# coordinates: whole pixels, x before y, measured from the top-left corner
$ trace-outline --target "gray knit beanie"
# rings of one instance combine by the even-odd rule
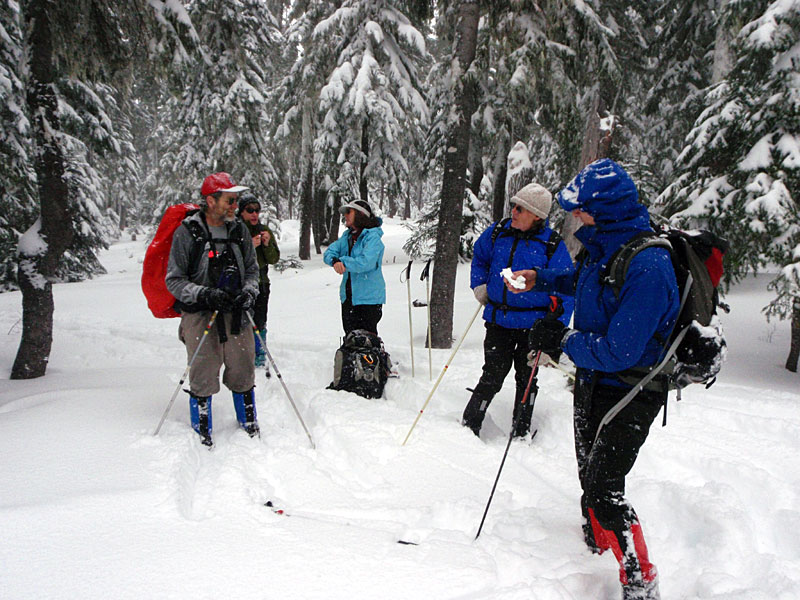
[[[519,190],[510,200],[510,204],[515,204],[521,206],[542,219],[547,219],[551,208],[552,200],[552,194],[545,188],[537,183],[530,183]]]

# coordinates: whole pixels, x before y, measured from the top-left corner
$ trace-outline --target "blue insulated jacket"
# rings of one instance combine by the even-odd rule
[[[624,284],[617,299],[611,287],[600,283],[603,269],[617,250],[638,233],[650,230],[649,215],[645,206],[639,204],[635,187],[626,172],[610,160],[604,159],[588,166],[556,198],[567,211],[578,207],[595,217],[595,225],[581,227],[576,234],[589,255],[579,267],[577,275],[553,270],[538,270],[536,289],[575,289],[575,316],[573,326],[575,332],[567,337],[563,349],[577,367],[599,372],[599,383],[629,387],[611,374],[638,366],[650,366],[657,363],[663,352],[662,343],[668,339],[677,318],[679,307],[679,294],[669,252],[662,248],[649,248],[639,253],[630,264]]]
[[[335,259],[341,261],[346,269],[340,285],[340,299],[343,304],[346,299],[346,289],[348,277],[352,283],[352,305],[369,305],[384,304],[386,300],[385,285],[381,267],[384,251],[384,245],[381,239],[383,232],[380,226],[362,230],[355,242],[352,249],[348,249],[352,231],[348,229],[334,242],[325,251],[323,259],[325,263],[332,266]]]
[[[561,240],[548,265],[547,244],[552,230],[548,226],[538,233],[524,232],[511,228],[510,222],[500,222],[492,225],[483,232],[475,244],[471,268],[471,289],[486,283],[490,302],[483,311],[483,320],[511,329],[526,329],[531,327],[535,321],[543,317],[551,300],[546,292],[532,291],[516,294],[509,292],[500,273],[505,267],[510,267],[512,271],[534,267],[550,267],[568,272],[574,271],[573,263],[564,244]],[[571,291],[564,295],[560,295],[565,310],[561,320],[565,325],[569,324],[574,304]],[[493,231],[500,227],[493,243]]]

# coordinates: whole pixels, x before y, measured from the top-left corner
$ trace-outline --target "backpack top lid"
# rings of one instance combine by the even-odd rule
[[[155,235],[146,252],[143,263],[141,283],[143,292],[147,300],[148,307],[156,318],[171,318],[181,316],[173,307],[176,299],[167,289],[165,280],[173,237],[175,231],[186,217],[200,208],[197,204],[185,203],[168,207],[160,222]]]

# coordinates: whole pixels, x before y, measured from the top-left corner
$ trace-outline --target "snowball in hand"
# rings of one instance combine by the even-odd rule
[[[515,278],[513,277],[512,272],[510,268],[504,268],[500,274],[511,283],[509,284],[516,289],[524,289],[526,284],[525,279],[522,275]]]

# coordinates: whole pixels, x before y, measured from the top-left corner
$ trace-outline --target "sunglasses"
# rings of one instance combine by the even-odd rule
[[[258,213],[260,212],[260,208],[258,208],[248,207],[243,210],[249,214]]]
[[[513,213],[513,211],[520,212],[520,213],[523,212],[524,208],[517,204],[513,204],[511,209]]]
[[[222,201],[227,203],[229,206],[234,204],[237,200],[237,198],[233,197],[229,197],[225,199],[223,199],[220,194],[220,196],[214,195],[212,195],[216,200],[218,202]]]

